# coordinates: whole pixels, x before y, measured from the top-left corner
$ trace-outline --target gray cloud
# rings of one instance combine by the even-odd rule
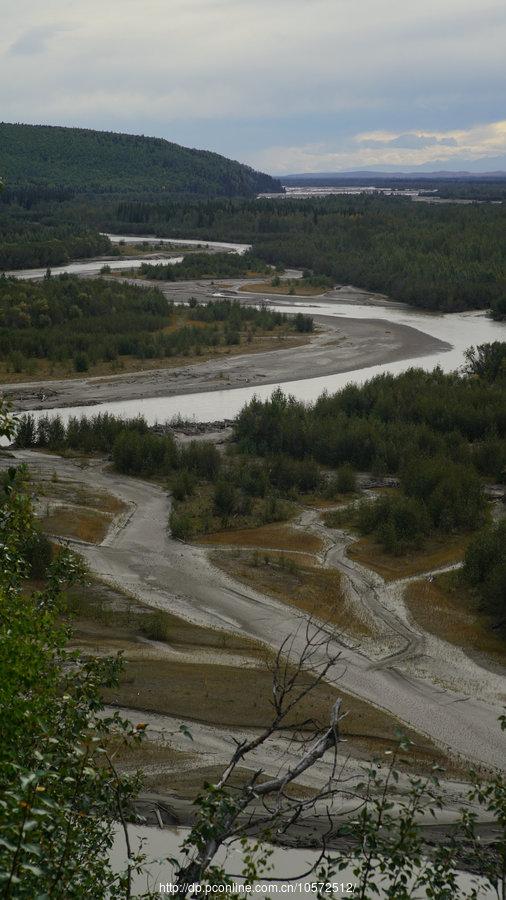
[[[306,147],[321,149],[310,153],[311,165],[326,167],[328,155],[347,158],[362,150],[396,153],[395,161],[412,162],[414,153],[457,150],[454,131],[500,120],[504,114],[502,85],[506,77],[506,9],[503,0],[489,0],[477,11],[476,0],[424,0],[424,5],[395,0],[217,0],[85,0],[19,0],[2,11],[0,42],[0,106],[4,120],[71,124],[154,134],[216,150],[253,163],[286,170],[282,159],[305,158]]]
[[[457,147],[458,143],[456,139],[452,137],[448,137],[440,138],[432,135],[428,135],[412,133],[405,133],[390,139],[382,140],[373,139],[360,141],[362,146],[375,147],[398,147],[408,149],[420,149],[437,146]]]
[[[30,56],[36,54],[42,54],[48,50],[48,45],[51,39],[63,31],[68,29],[62,25],[41,25],[29,29],[24,32],[12,43],[8,49],[9,53],[15,55]]]

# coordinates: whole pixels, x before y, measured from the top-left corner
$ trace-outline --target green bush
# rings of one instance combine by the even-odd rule
[[[186,513],[173,510],[170,515],[169,520],[169,524],[171,532],[173,538],[183,541],[189,541],[194,536],[195,528],[192,518]]]
[[[340,494],[351,493],[356,492],[357,486],[356,475],[354,469],[349,465],[343,465],[337,469],[335,476],[330,478],[325,488],[325,495],[328,499],[332,499]]]
[[[29,568],[30,577],[36,579],[43,579],[46,575],[49,567],[52,561],[53,553],[52,545],[48,537],[39,531],[34,530],[29,536],[25,544],[24,552]]]
[[[174,475],[171,484],[171,489],[173,497],[176,501],[181,502],[193,495],[195,488],[195,476],[185,468]]]
[[[483,607],[491,616],[494,622],[501,630],[506,631],[506,520],[503,520],[482,530],[471,541],[466,552],[462,573],[464,581],[474,589]]]
[[[74,356],[74,367],[75,371],[81,373],[89,371],[89,359],[87,355],[83,353],[79,353]]]

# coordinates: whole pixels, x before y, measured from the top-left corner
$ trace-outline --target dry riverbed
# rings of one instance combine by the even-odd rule
[[[261,566],[250,565],[255,549],[252,533],[245,548],[220,549],[231,561],[231,569],[208,558],[217,549],[197,547],[172,540],[166,529],[171,500],[159,486],[109,472],[101,460],[64,459],[46,454],[20,450],[14,456],[28,463],[40,482],[56,485],[54,503],[83,506],[83,499],[97,511],[111,506],[108,494],[123,505],[102,540],[74,544],[94,575],[91,587],[74,595],[75,645],[91,655],[122,651],[127,665],[119,686],[108,693],[108,703],[129,711],[135,721],[149,723],[150,743],[143,766],[149,790],[156,794],[187,796],[225,762],[239,733],[261,727],[270,713],[272,655],[286,638],[292,641],[295,658],[305,642],[306,614],[303,599],[314,597],[344,613],[338,623],[322,612],[330,635],[329,652],[341,654],[306,711],[323,723],[337,696],[349,711],[344,727],[343,762],[355,769],[370,755],[392,750],[397,726],[415,742],[414,752],[402,755],[401,765],[408,770],[449,762],[453,772],[462,772],[466,758],[487,766],[503,762],[503,741],[496,723],[500,708],[501,678],[464,656],[456,660],[413,623],[402,599],[403,583],[387,583],[349,559],[339,533],[322,525],[319,510],[307,507],[289,524],[273,531],[281,550],[265,551],[270,561]],[[300,785],[303,790],[316,789],[329,772],[324,764]],[[268,746],[260,760],[267,772],[273,769],[281,744]],[[281,556],[301,558],[295,567],[278,562]],[[365,623],[364,633],[354,630],[352,613]],[[259,542],[272,543],[273,533],[261,533]],[[124,766],[136,767],[140,759],[123,759]],[[287,536],[297,541],[298,550],[286,546]],[[180,729],[181,723],[192,732],[193,742]],[[440,672],[442,659],[446,659],[446,670]],[[242,577],[237,564],[246,567]]]

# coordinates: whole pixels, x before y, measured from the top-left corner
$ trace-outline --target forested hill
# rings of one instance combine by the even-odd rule
[[[211,152],[186,148],[163,139],[76,128],[0,123],[0,174],[9,188],[47,187],[78,192],[150,192],[205,196],[252,196],[265,191],[273,192],[282,191],[280,182],[249,167]]]

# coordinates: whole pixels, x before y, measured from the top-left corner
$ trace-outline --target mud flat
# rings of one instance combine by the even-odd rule
[[[94,405],[104,403],[198,393],[273,384],[328,376],[386,363],[441,353],[450,349],[449,344],[412,327],[380,319],[355,319],[347,317],[314,315],[318,329],[305,346],[276,349],[216,359],[197,364],[110,376],[0,385],[0,390],[18,411]]]

